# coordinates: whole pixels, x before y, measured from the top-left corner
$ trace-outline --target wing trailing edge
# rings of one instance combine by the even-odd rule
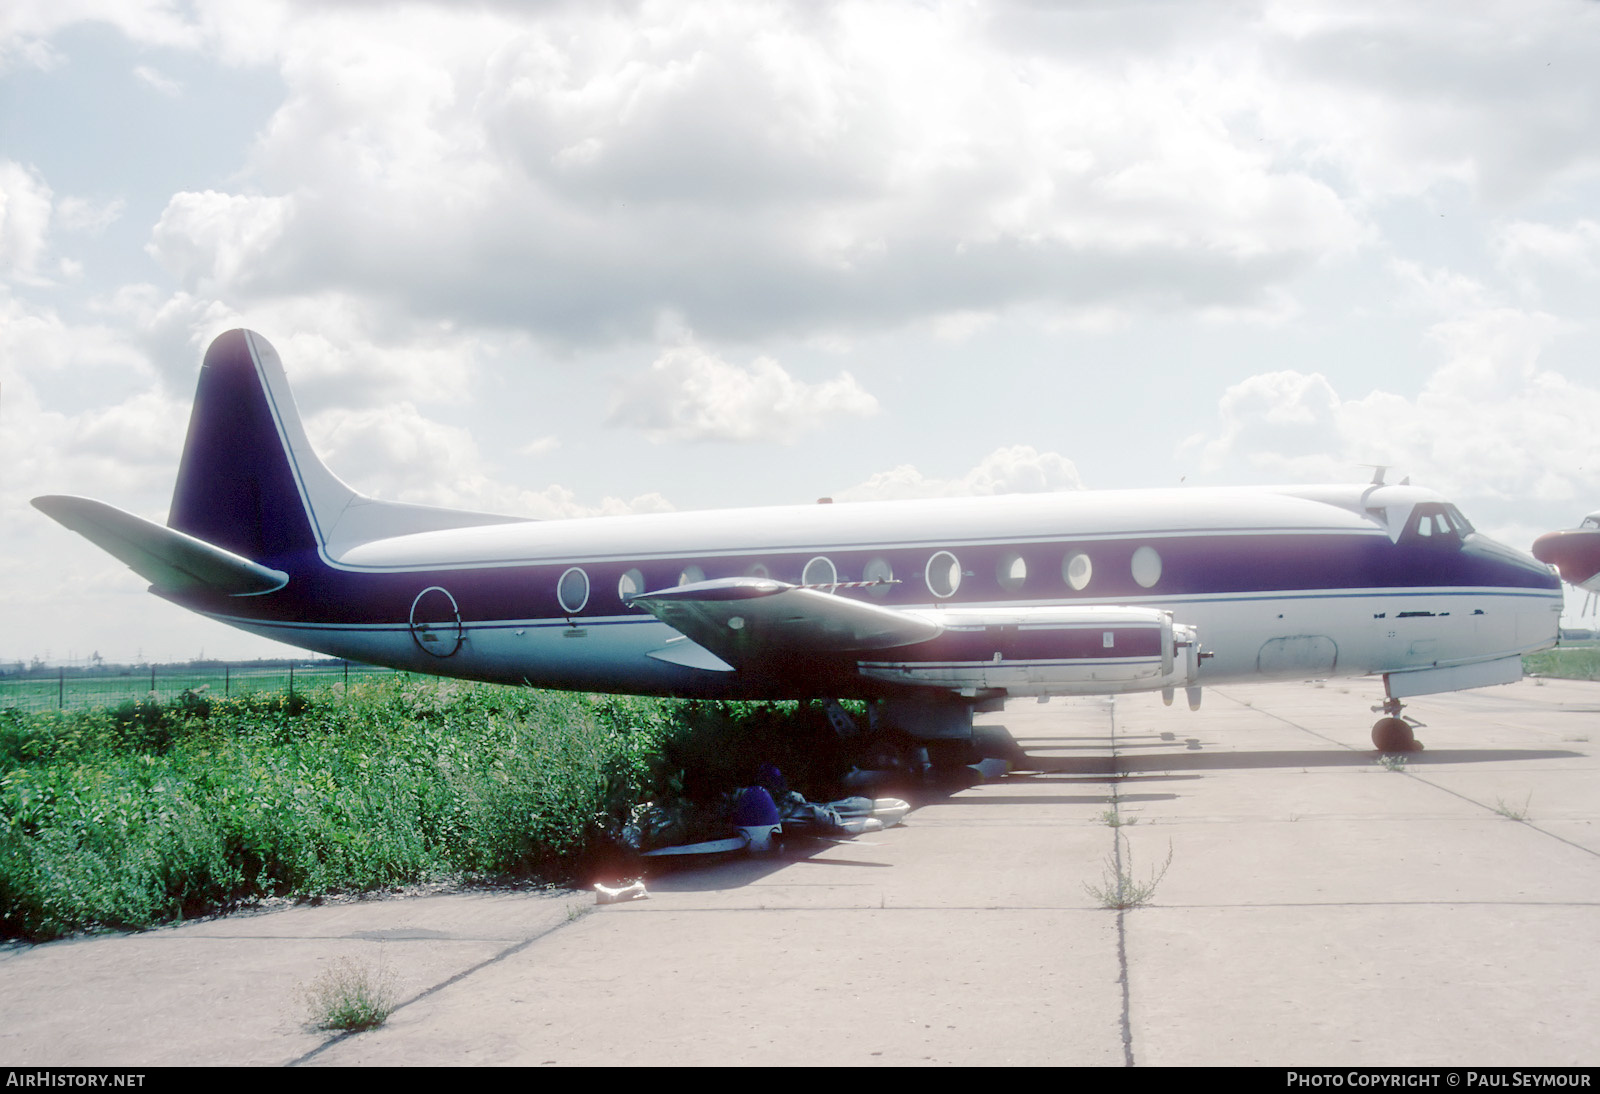
[[[190,535],[150,521],[101,502],[77,496],[51,495],[32,499],[33,506],[122,561],[162,593],[214,592],[235,596],[260,595],[284,587],[289,576]]]

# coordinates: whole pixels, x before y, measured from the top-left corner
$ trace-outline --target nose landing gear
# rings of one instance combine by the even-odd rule
[[[1383,711],[1386,716],[1377,720],[1372,729],[1372,740],[1378,751],[1387,753],[1421,751],[1424,746],[1415,738],[1412,723],[1399,716],[1404,704],[1398,699],[1389,696],[1381,705],[1373,707],[1374,711]]]

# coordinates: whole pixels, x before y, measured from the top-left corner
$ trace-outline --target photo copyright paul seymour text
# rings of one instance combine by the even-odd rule
[[[1324,1087],[1382,1088],[1401,1087],[1426,1088],[1591,1088],[1592,1073],[1586,1070],[1513,1070],[1478,1071],[1462,1069],[1427,1072],[1395,1071],[1288,1071],[1285,1084],[1290,1087]]]

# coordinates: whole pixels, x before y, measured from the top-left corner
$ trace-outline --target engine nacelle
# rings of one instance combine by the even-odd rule
[[[941,625],[943,631],[935,639],[886,651],[893,656],[858,661],[860,674],[878,680],[950,689],[969,694],[1002,689],[1010,694],[1103,694],[1190,686],[1197,680],[1200,650],[1195,628],[1174,622],[1170,612],[1150,608],[1069,606],[998,609],[953,609],[915,613]]]

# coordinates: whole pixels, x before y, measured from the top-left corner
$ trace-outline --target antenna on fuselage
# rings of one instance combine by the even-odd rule
[[[1384,485],[1385,475],[1390,465],[1372,464],[1361,464],[1357,466],[1371,467],[1374,471],[1370,484],[1374,486],[1380,486]]]

